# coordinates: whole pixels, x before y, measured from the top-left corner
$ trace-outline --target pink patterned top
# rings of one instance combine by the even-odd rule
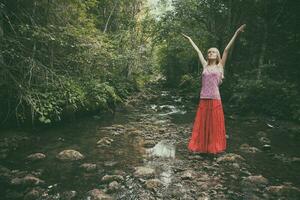
[[[208,65],[204,66],[202,74],[202,86],[200,95],[200,99],[221,99],[219,91],[219,86],[222,82],[223,77],[224,79],[224,73],[223,68],[221,65],[207,66]]]

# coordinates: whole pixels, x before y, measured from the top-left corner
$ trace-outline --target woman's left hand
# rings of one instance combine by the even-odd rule
[[[181,33],[185,38],[190,39],[190,37],[182,33]]]
[[[244,30],[246,26],[246,24],[244,24],[238,28],[236,32],[236,33],[240,33],[245,31]]]

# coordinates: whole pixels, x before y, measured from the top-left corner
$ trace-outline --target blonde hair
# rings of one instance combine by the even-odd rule
[[[219,68],[221,71],[221,79],[222,77],[221,82],[224,77],[224,71],[223,66],[219,66],[220,60],[221,62],[221,57],[220,53],[218,49],[214,47],[211,48],[210,47],[207,51],[208,53],[211,49],[212,50],[217,52],[217,57],[216,64],[221,68]],[[208,62],[207,64],[209,64],[209,60],[207,58]]]
[[[212,47],[208,49],[207,52],[207,53],[211,50],[218,52],[217,53],[217,60],[216,62],[218,65],[221,60],[221,56],[219,51],[216,47]],[[208,62],[209,62],[209,61],[207,58]]]

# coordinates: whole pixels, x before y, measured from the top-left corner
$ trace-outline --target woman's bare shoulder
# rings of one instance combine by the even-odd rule
[[[217,66],[220,67],[224,68],[224,66],[220,63],[219,62]]]
[[[208,66],[208,62],[206,62],[202,65],[204,69],[205,68]]]

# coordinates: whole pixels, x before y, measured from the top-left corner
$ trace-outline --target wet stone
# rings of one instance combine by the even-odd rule
[[[266,144],[264,145],[263,146],[263,150],[271,150],[271,145]]]
[[[191,155],[187,157],[189,158],[187,159],[192,160],[203,160],[204,158],[200,155]]]
[[[112,126],[110,127],[103,127],[99,130],[109,130],[109,131],[113,130],[117,130],[116,127]]]
[[[197,180],[204,181],[205,182],[210,180],[210,178],[208,174],[201,174]]]
[[[104,164],[105,167],[112,167],[118,164],[118,162],[116,161],[106,161]]]
[[[116,136],[120,135],[120,132],[116,131],[112,131],[111,134],[111,135]]]
[[[97,165],[95,164],[89,163],[85,163],[81,165],[80,164],[80,168],[84,169],[87,173],[88,172],[95,171],[97,169]]]
[[[231,153],[227,153],[229,154],[226,154],[218,158],[217,157],[217,161],[216,159],[217,163],[229,162],[244,161],[246,160],[241,156],[237,154]]]
[[[160,128],[159,127],[158,132],[161,134],[165,133],[167,129],[165,128]]]
[[[181,172],[185,170],[183,167],[174,167],[173,169],[175,173]]]
[[[44,169],[36,169],[36,170],[31,172],[31,175],[39,177],[40,176],[41,176],[44,171]]]
[[[112,138],[106,137],[104,137],[97,142],[97,147],[102,147],[111,145],[111,144],[114,140]]]
[[[126,173],[124,171],[116,169],[116,170],[113,171],[113,172],[114,175],[118,175],[122,176],[122,177],[126,175]]]
[[[26,175],[25,177],[21,178],[15,178],[11,180],[11,185],[22,185],[26,186],[41,185],[45,183],[44,181],[34,176],[30,175]]]
[[[133,130],[129,131],[129,134],[132,135],[142,135],[143,133],[143,131],[139,130]]]
[[[236,120],[236,116],[232,115],[228,116],[228,118],[232,120]]]
[[[59,138],[58,136],[57,141],[64,142],[66,140],[64,138],[60,137]]]
[[[191,170],[187,170],[183,172],[181,176],[181,179],[185,180],[188,179],[190,180],[193,179],[194,175],[195,177],[195,172]]]
[[[101,119],[101,116],[97,115],[94,115],[93,118],[97,120]]]
[[[240,165],[237,163],[232,163],[233,168],[238,169],[240,169]]]
[[[158,179],[150,179],[146,181],[145,184],[146,188],[149,189],[153,189],[151,190],[156,189],[160,187],[163,186],[163,182]]]
[[[271,142],[269,138],[265,137],[260,137],[259,140],[262,144],[270,144]]]
[[[250,146],[249,144],[243,144],[240,146],[240,150],[245,153],[255,153],[260,152],[262,151],[258,149],[258,148]]]
[[[117,129],[121,130],[125,128],[124,125],[118,124],[112,126],[115,127]]]
[[[75,191],[66,191],[62,193],[61,198],[62,199],[66,200],[70,200],[75,199],[75,198],[77,194],[77,192]]]
[[[289,185],[278,185],[276,186],[270,186],[265,189],[265,190],[272,198],[281,199],[299,199],[300,195],[300,189],[296,187]]]
[[[274,128],[275,126],[269,123],[266,123],[266,126],[269,128]]]
[[[236,175],[232,174],[231,176],[230,174],[230,178],[234,179],[235,180],[239,179],[238,178]]]
[[[108,191],[110,192],[114,192],[118,190],[118,188],[119,190],[121,186],[120,185],[117,181],[112,181],[114,182],[109,183],[108,187]]]
[[[210,200],[211,198],[207,195],[208,196],[198,197],[197,200]]]
[[[102,177],[101,181],[104,182],[119,181],[124,181],[124,180],[123,176],[119,175],[106,175]]]
[[[141,131],[139,130],[135,127],[134,128],[135,124],[133,123],[132,125],[134,126],[127,128],[126,129],[127,132],[130,132]]]
[[[264,177],[261,175],[257,175],[255,176],[249,176],[245,178],[243,178],[242,183],[242,185],[247,186],[251,185],[252,186],[263,187],[267,185],[268,184],[268,180]]]
[[[135,167],[135,169],[134,176],[137,177],[143,178],[148,177],[146,178],[153,177],[155,173],[155,170],[153,168],[141,166],[142,167]]]
[[[12,175],[15,177],[23,177],[27,175],[28,173],[29,172],[19,170],[17,169],[9,171],[11,172],[11,176]]]
[[[145,179],[141,178],[137,179],[142,183],[145,183],[147,181]]]
[[[87,193],[88,195],[91,199],[92,200],[112,200],[113,198],[109,195],[105,193],[101,190],[97,189],[94,189],[92,190]]]
[[[56,157],[57,158],[60,160],[62,160],[71,161],[84,159],[84,156],[79,152],[75,150],[63,150],[65,151],[61,151]]]
[[[47,156],[45,154],[41,153],[35,153],[33,154],[32,154],[28,156],[27,157],[28,160],[32,161],[41,160],[45,158]]]
[[[296,164],[300,164],[300,158],[298,157],[292,157],[291,160],[291,162]]]

